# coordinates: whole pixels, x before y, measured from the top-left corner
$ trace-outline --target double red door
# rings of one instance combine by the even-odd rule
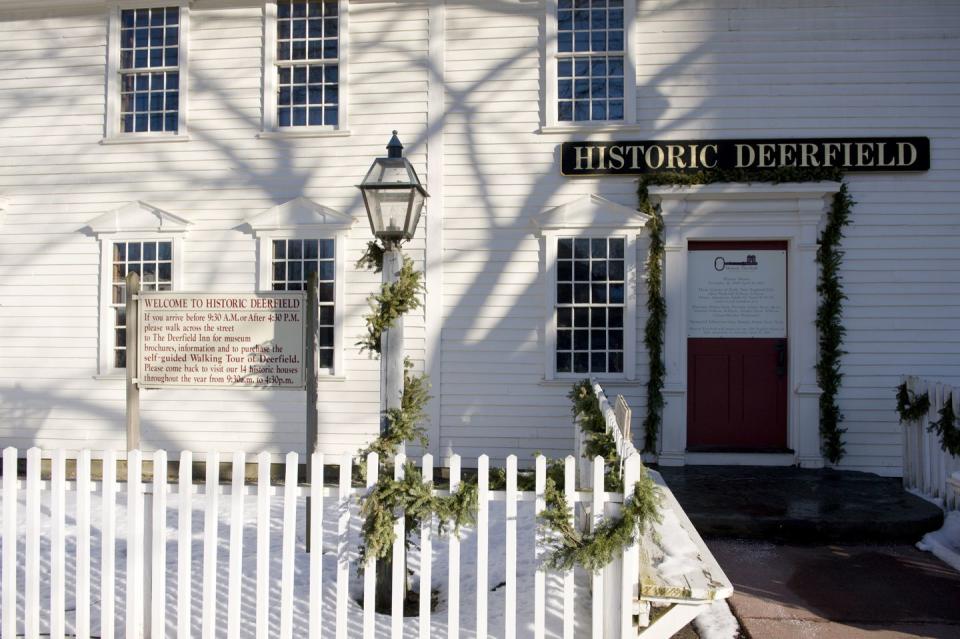
[[[687,449],[691,451],[737,451],[774,452],[787,450],[787,396],[788,380],[786,322],[786,242],[690,242],[690,272],[688,295],[694,296],[691,306],[699,301],[702,306],[689,310],[688,364]]]

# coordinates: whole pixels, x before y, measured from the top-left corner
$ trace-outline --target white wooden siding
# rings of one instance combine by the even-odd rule
[[[260,138],[262,5],[247,1],[196,0],[191,12],[189,143],[102,145],[107,12],[102,8],[14,9],[14,2],[0,1],[0,192],[8,203],[0,227],[0,441],[17,446],[118,446],[123,440],[123,382],[96,378],[99,247],[82,229],[90,218],[135,199],[151,202],[193,222],[182,258],[186,290],[253,290],[256,240],[240,228],[245,217],[301,195],[359,218],[347,247],[345,327],[347,381],[321,383],[321,444],[332,452],[356,450],[377,428],[378,363],[352,347],[362,332],[367,297],[380,278],[352,267],[370,235],[355,185],[396,127],[427,187],[427,126],[442,127],[442,145],[430,146],[444,172],[440,366],[437,453],[473,456],[483,449],[497,466],[512,452],[527,466],[534,450],[566,455],[573,443],[565,384],[543,384],[543,256],[530,219],[588,192],[634,208],[636,181],[628,178],[561,178],[557,165],[557,145],[588,133],[541,134],[543,2],[460,0],[447,1],[442,65],[444,104],[435,122],[428,122],[428,90],[437,80],[428,57],[429,2],[350,1],[350,137]],[[953,2],[856,0],[762,3],[741,0],[654,1],[639,2],[635,32],[637,85],[636,126],[596,137],[630,139],[924,135],[931,139],[933,163],[929,173],[847,177],[856,205],[844,245],[846,351],[840,406],[846,418],[847,467],[899,475],[901,441],[892,392],[902,373],[960,382],[960,266],[957,203],[960,191],[960,6]],[[304,446],[302,392],[173,391],[143,393],[144,437],[149,446],[287,451]],[[637,319],[637,384],[607,385],[634,406],[634,434],[642,433],[647,362],[642,346],[646,299],[640,290]],[[407,320],[410,355],[422,367],[427,334],[422,313]],[[409,252],[422,263],[425,243],[421,232]],[[641,278],[646,240],[637,242]]]

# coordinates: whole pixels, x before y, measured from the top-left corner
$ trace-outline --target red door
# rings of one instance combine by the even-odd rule
[[[786,242],[690,242],[688,268],[688,364],[687,449],[693,452],[721,451],[779,452],[787,449],[787,422],[786,247]]]

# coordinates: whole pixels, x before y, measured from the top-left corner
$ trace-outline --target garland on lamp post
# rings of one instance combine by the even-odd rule
[[[842,170],[832,168],[804,168],[787,167],[765,170],[721,169],[688,173],[661,173],[645,175],[640,179],[638,191],[639,209],[649,217],[647,224],[650,240],[647,262],[648,316],[643,337],[649,356],[646,413],[644,419],[644,452],[654,452],[662,424],[663,390],[665,371],[663,361],[663,344],[666,315],[666,308],[662,290],[663,262],[665,252],[663,222],[659,206],[651,203],[648,187],[652,185],[699,185],[723,182],[760,182],[775,183],[822,181],[841,181],[841,188],[833,197],[826,224],[820,236],[817,259],[820,269],[817,290],[820,296],[817,311],[816,324],[818,331],[818,358],[815,368],[821,393],[819,401],[819,423],[822,454],[832,463],[837,464],[844,455],[842,416],[839,410],[837,398],[843,375],[841,371],[842,345],[845,329],[842,323],[843,291],[840,267],[844,253],[840,248],[844,229],[848,224],[853,201],[843,180]]]

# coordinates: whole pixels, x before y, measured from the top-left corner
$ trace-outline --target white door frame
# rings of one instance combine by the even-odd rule
[[[661,206],[665,232],[665,285],[666,319],[664,349],[665,369],[663,425],[658,462],[666,466],[690,463],[709,463],[711,458],[718,463],[769,463],[815,468],[824,466],[819,437],[819,388],[816,381],[815,366],[818,347],[816,328],[818,266],[816,262],[817,238],[832,197],[841,187],[839,182],[780,183],[724,183],[690,186],[647,187],[652,202]],[[788,389],[787,442],[795,455],[721,454],[690,454],[686,452],[687,428],[687,247],[690,240],[723,241],[781,240],[788,243]]]

